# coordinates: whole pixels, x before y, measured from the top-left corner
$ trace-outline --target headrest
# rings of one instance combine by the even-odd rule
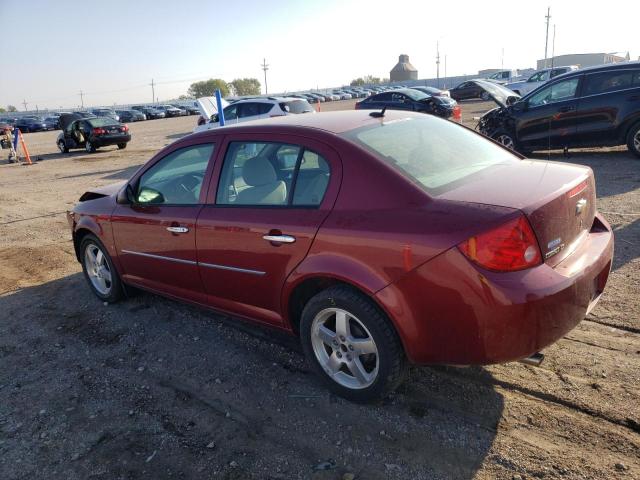
[[[246,161],[243,166],[243,178],[246,184],[252,186],[258,186],[272,183],[277,181],[277,175],[275,170],[271,163],[264,157],[255,157]]]

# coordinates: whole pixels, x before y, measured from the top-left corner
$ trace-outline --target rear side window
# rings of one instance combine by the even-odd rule
[[[633,76],[633,86],[636,87],[640,87],[640,70],[636,70],[638,71],[634,71]]]
[[[219,205],[256,206],[316,206],[321,203],[328,185],[330,175],[329,166],[325,159],[316,153],[299,145],[270,142],[231,142],[225,156],[215,203]]]
[[[299,99],[301,100],[297,100],[282,102],[279,104],[281,109],[286,112],[294,114],[306,113],[310,112],[314,110],[312,106],[305,100]]]
[[[633,84],[633,75],[638,72],[628,71],[612,71],[610,72],[595,73],[586,76],[585,86],[583,96],[609,92],[631,88]]]
[[[521,161],[511,153],[471,131],[447,121],[426,115],[418,118],[412,117],[369,126],[347,132],[342,135],[364,147],[381,160],[392,166],[431,195],[438,195],[469,182],[474,175],[487,169],[503,164],[515,163]]]

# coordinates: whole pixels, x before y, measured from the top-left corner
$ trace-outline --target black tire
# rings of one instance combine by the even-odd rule
[[[65,142],[63,140],[59,140],[61,141],[58,141],[58,146],[61,153],[68,153],[69,151],[68,147],[67,147]]]
[[[640,121],[631,127],[627,135],[627,146],[630,152],[634,154],[635,156],[640,158]]]
[[[103,302],[114,303],[120,300],[124,297],[124,291],[122,282],[110,256],[107,250],[97,237],[91,234],[87,234],[82,240],[80,245],[79,254],[84,276],[89,286],[95,295]],[[87,257],[86,255],[87,249],[96,247],[101,251],[103,255],[111,275],[110,287],[107,293],[99,291],[93,283],[89,273],[88,268],[92,268],[87,263]]]
[[[121,143],[117,145],[118,147],[118,149],[125,149],[127,147],[127,143]]]
[[[88,140],[86,140],[85,145],[85,149],[87,153],[93,153],[96,151],[96,147]]]
[[[368,402],[383,398],[400,385],[406,376],[407,368],[407,363],[403,348],[399,338],[389,319],[367,296],[348,286],[335,286],[321,292],[312,297],[305,306],[301,316],[300,331],[302,346],[308,362],[330,390],[336,394],[354,402]],[[340,384],[329,376],[322,367],[316,355],[312,341],[312,329],[316,316],[327,309],[337,309],[346,311],[366,327],[375,344],[377,350],[378,366],[377,374],[371,384],[363,388],[350,388]],[[340,347],[335,347],[334,352],[340,351]],[[346,358],[340,361],[346,363]]]
[[[480,100],[481,99],[485,101],[489,100],[490,98],[489,94],[486,92],[481,92],[480,96]]]

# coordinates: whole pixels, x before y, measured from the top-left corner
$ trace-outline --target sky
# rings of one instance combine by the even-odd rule
[[[19,110],[40,108],[77,108],[81,102],[81,90],[85,107],[153,101],[150,81],[156,82],[155,95],[161,102],[185,94],[191,82],[212,78],[258,78],[264,89],[263,58],[269,66],[267,78],[270,93],[346,85],[354,78],[369,74],[385,78],[401,54],[408,54],[421,79],[436,77],[436,43],[440,45],[442,77],[446,55],[448,76],[474,74],[484,68],[511,68],[535,68],[536,60],[544,57],[546,8],[551,7],[549,50],[551,56],[553,24],[556,28],[555,54],[629,51],[633,60],[640,55],[638,24],[640,1],[610,0],[603,9],[601,1],[533,0],[522,2],[487,0],[414,1],[344,0],[238,0],[225,2],[209,0],[109,0],[105,1],[69,0],[30,0],[23,2],[0,0],[0,31],[5,42],[3,66],[0,71],[0,106],[15,105]]]

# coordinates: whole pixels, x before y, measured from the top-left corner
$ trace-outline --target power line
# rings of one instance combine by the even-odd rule
[[[265,95],[268,94],[267,81],[267,70],[269,69],[269,65],[266,63],[266,59],[263,58],[263,62],[261,65],[263,71],[264,71],[265,91]]]

